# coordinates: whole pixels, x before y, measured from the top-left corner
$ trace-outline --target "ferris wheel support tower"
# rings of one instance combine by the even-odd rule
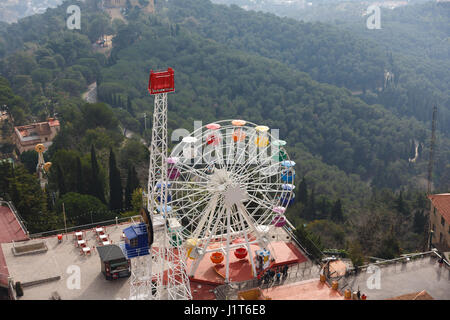
[[[151,71],[148,89],[150,93],[155,96],[153,117],[152,138],[150,149],[150,154],[147,207],[153,224],[158,220],[163,226],[163,235],[151,250],[151,258],[148,272],[151,276],[150,292],[146,295],[148,299],[159,300],[188,300],[192,299],[189,281],[186,271],[185,260],[186,254],[183,246],[174,244],[172,238],[181,239],[176,230],[169,230],[168,219],[170,215],[170,206],[168,206],[168,171],[167,159],[168,145],[167,122],[167,96],[169,92],[175,91],[174,82],[174,71],[171,67],[166,71],[155,72]]]

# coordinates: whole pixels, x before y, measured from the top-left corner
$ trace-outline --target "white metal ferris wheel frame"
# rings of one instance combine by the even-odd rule
[[[266,152],[271,146],[270,140],[272,136],[266,133],[267,145],[259,146],[248,152],[248,156],[254,157],[246,160],[242,166],[238,167],[239,159],[245,155],[246,146],[238,152],[237,159],[231,151],[231,155],[235,160],[233,166],[224,165],[234,162],[227,157],[223,158],[223,146],[219,143],[208,151],[216,153],[218,161],[207,164],[203,169],[207,168],[212,164],[219,174],[206,175],[204,171],[195,169],[196,165],[201,165],[205,154],[196,152],[199,157],[195,160],[189,159],[190,164],[186,164],[183,158],[184,151],[183,142],[176,146],[171,156],[181,159],[176,167],[180,172],[181,178],[171,181],[170,193],[174,193],[174,199],[168,203],[173,206],[172,216],[185,223],[183,229],[180,233],[184,239],[190,238],[201,242],[201,252],[192,264],[189,273],[190,277],[194,275],[201,261],[208,252],[222,251],[226,259],[225,266],[225,281],[230,283],[230,258],[231,250],[242,247],[246,247],[253,273],[256,276],[256,270],[251,248],[252,243],[262,248],[269,246],[270,241],[257,226],[264,226],[273,229],[274,208],[285,208],[280,205],[281,194],[289,204],[292,195],[293,185],[280,181],[281,169],[281,161],[272,161],[275,155],[278,160],[279,151],[283,151],[287,161],[290,162],[287,154],[284,149],[280,147],[268,157]],[[229,132],[224,135],[219,131],[208,130],[203,134],[205,127],[200,128],[191,133],[190,137],[197,137],[198,147],[202,147],[210,134],[216,134],[220,141],[230,141],[233,127],[228,125],[220,128]],[[254,146],[254,141],[262,136],[254,130],[252,134],[245,134],[249,150]],[[262,155],[262,162],[256,165],[257,170],[250,170],[254,160]],[[219,237],[222,244],[219,248],[208,248],[211,243],[216,243]],[[255,220],[255,213],[263,209],[263,214]],[[245,240],[233,245],[232,240],[238,238]],[[219,124],[230,123],[231,119],[214,123]],[[261,198],[251,195],[251,191],[258,192]],[[248,178],[256,175],[257,179],[250,182]],[[221,180],[219,184],[210,183],[215,179]],[[245,122],[255,128],[259,128],[254,123]],[[248,126],[240,128],[249,133]],[[283,186],[292,186],[291,190],[282,188]],[[227,182],[227,173],[232,173],[230,178]],[[257,207],[248,207],[252,203],[257,204]],[[195,198],[210,193],[201,199]],[[196,218],[198,223],[192,228]],[[190,230],[186,232],[188,226],[192,226]],[[190,202],[186,206],[182,202]],[[250,233],[254,239],[250,240]],[[242,201],[248,202],[245,206]],[[191,187],[197,185],[197,189]],[[270,163],[268,167],[268,158]]]
[[[160,93],[155,95],[151,146],[150,152],[149,176],[147,205],[153,224],[158,220],[162,221],[163,230],[162,235],[158,240],[157,248],[151,247],[150,255],[142,256],[132,259],[132,273],[130,279],[130,299],[169,300],[181,300],[192,299],[189,280],[186,271],[186,249],[184,245],[172,246],[170,237],[175,234],[176,239],[187,240],[183,230],[168,230],[168,218],[173,217],[178,218],[176,213],[181,209],[176,206],[183,198],[177,198],[169,202],[169,186],[167,156],[168,145],[167,124],[167,93]],[[259,207],[251,208],[254,212],[264,209],[265,215],[255,220],[247,205],[242,204],[239,193],[249,195],[249,186],[260,187],[265,183],[270,186],[266,177],[255,181],[253,185],[246,183],[244,189],[236,185],[230,188],[229,194],[221,197],[213,195],[205,200],[208,202],[207,211],[201,213],[200,226],[192,236],[205,239],[203,253],[195,262],[190,274],[192,276],[205,254],[212,251],[208,249],[209,244],[219,237],[226,237],[226,245],[223,249],[226,259],[226,281],[229,282],[229,266],[231,250],[238,247],[245,247],[249,255],[254,276],[256,274],[255,266],[251,248],[251,244],[256,244],[265,249],[270,241],[258,230],[257,225],[267,225],[273,215],[267,213],[280,203],[273,197],[268,197],[264,194],[274,191],[269,189],[259,189],[262,199],[250,195],[250,203],[257,203]],[[234,170],[233,175],[242,174],[240,179],[250,176],[249,170],[253,161],[247,161],[243,166]],[[244,243],[232,244],[231,240],[236,232],[232,227],[237,223],[241,226],[237,233],[244,238]],[[280,170],[279,161],[263,168],[270,170],[274,168],[279,179]],[[200,205],[193,199],[194,193],[185,198],[196,208]],[[270,143],[262,148],[257,149],[256,158],[270,147]],[[202,228],[208,222],[209,235],[202,234]],[[216,233],[218,225],[222,225],[222,233]],[[167,208],[173,204],[175,210],[171,213]],[[284,191],[290,202],[291,192]],[[215,217],[216,207],[223,205]],[[250,240],[248,230],[254,236],[254,240]],[[226,220],[225,224],[220,224],[220,219]],[[277,187],[284,185],[278,180]],[[227,173],[227,169],[222,166],[223,172]],[[246,153],[239,153],[238,159]],[[250,135],[250,140],[257,137]],[[191,188],[183,191],[192,192]],[[189,185],[187,180],[182,184]],[[282,192],[279,188],[274,192]],[[178,191],[175,187],[171,191]],[[216,177],[221,180],[220,174]],[[199,142],[204,142],[202,137]],[[193,135],[198,134],[194,130]],[[218,122],[223,123],[230,120]],[[158,208],[160,213],[156,214]],[[214,225],[210,228],[214,220]]]

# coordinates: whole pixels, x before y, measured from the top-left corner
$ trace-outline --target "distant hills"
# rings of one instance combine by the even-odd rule
[[[41,14],[45,12],[48,7],[53,8],[61,4],[64,0],[2,0],[0,3],[0,21],[11,23],[16,22],[20,19],[24,17],[36,14]]]

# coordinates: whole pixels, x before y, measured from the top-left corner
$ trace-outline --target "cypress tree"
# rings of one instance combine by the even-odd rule
[[[60,195],[61,196],[65,194],[67,192],[64,180],[64,178],[62,170],[59,164],[58,163],[56,167],[57,171],[57,182]]]
[[[76,182],[75,189],[76,187],[76,192],[82,194],[84,193],[83,178],[82,173],[82,169],[80,157],[77,157],[76,162],[76,169],[75,167],[76,173]]]
[[[135,117],[134,110],[133,112],[131,98],[129,95],[127,98],[127,111],[134,117]]]
[[[120,172],[116,165],[116,161],[114,153],[111,147],[110,151],[109,162],[109,173],[110,195],[110,210],[123,210],[123,192],[121,182]]]
[[[308,200],[308,194],[306,181],[304,177],[303,177],[300,183],[298,190],[298,197],[299,201],[305,205],[307,204]]]
[[[417,210],[414,215],[413,228],[414,232],[418,234],[422,234],[425,228],[425,223],[426,225],[427,220],[424,214],[424,210]]]
[[[47,187],[45,190],[46,200],[47,208],[47,212],[52,212],[54,208],[54,206],[52,196],[49,191]]]
[[[343,216],[341,200],[339,199],[337,199],[333,206],[331,214],[331,219],[335,222],[341,222],[344,220],[344,216]]]
[[[404,192],[400,191],[399,196],[396,200],[395,203],[395,209],[400,213],[405,216],[408,215],[409,212],[407,204],[404,200],[403,197],[403,193]]]
[[[135,189],[139,188],[139,182],[136,171],[134,166],[129,166],[128,171],[128,175],[127,182],[125,190],[125,207],[127,208],[131,208],[132,204],[132,195]]]
[[[315,194],[314,187],[311,192],[310,198],[308,200],[307,206],[305,210],[306,210],[306,217],[312,220],[316,218],[316,209]]]
[[[91,149],[91,161],[92,175],[92,179],[90,187],[90,194],[96,197],[102,201],[104,203],[106,203],[106,200],[105,200],[103,187],[100,178],[100,173],[99,166],[97,160],[94,146],[92,144]]]

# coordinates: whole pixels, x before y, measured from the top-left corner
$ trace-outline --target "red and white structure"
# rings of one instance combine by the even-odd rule
[[[174,71],[171,67],[167,71],[151,72],[148,89],[150,93],[155,96],[153,117],[152,138],[150,149],[150,156],[147,206],[153,225],[153,230],[163,227],[162,233],[150,249],[151,254],[132,259],[132,273],[130,279],[130,299],[159,300],[188,300],[192,299],[189,282],[186,272],[184,247],[178,245],[179,241],[173,242],[173,238],[178,239],[177,230],[170,229],[171,207],[167,204],[170,200],[168,194],[168,169],[167,156],[168,148],[167,125],[167,94],[174,91]]]
[[[155,96],[149,170],[147,207],[154,230],[162,230],[162,236],[157,231],[150,255],[133,258],[130,299],[175,300],[192,299],[189,277],[195,278],[196,272],[205,261],[223,277],[225,283],[233,282],[231,264],[236,258],[250,267],[252,277],[258,277],[276,258],[276,251],[271,246],[270,231],[286,224],[285,209],[293,202],[294,192],[295,162],[291,161],[283,147],[286,143],[270,133],[269,128],[243,120],[227,120],[211,123],[194,131],[176,146],[168,158],[167,109],[167,94],[174,91],[174,71],[170,67],[167,71],[157,72],[150,71],[149,92]]]

